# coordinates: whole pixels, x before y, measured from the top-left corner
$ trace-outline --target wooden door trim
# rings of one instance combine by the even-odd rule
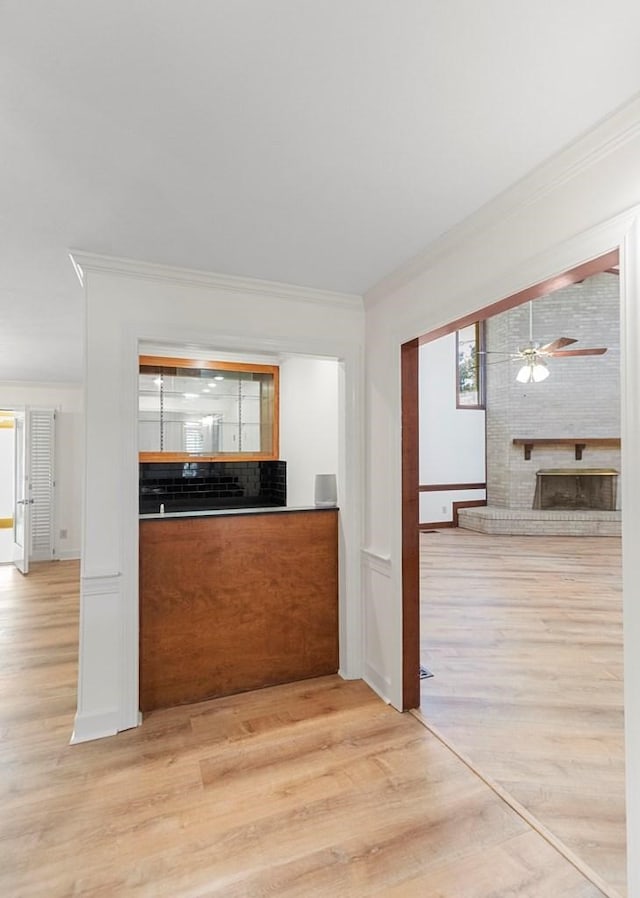
[[[401,345],[402,431],[402,583],[403,683],[403,710],[418,708],[420,703],[419,658],[420,629],[419,624],[420,605],[419,598],[419,471],[418,410],[419,342],[417,338]]]
[[[557,275],[509,296],[433,330],[419,337],[418,341],[420,345],[427,343],[458,330],[476,321],[482,321],[532,300],[552,293],[572,284],[578,283],[598,273],[611,272],[612,267],[618,265],[619,257],[619,250],[615,249],[603,256],[588,261],[562,274]]]

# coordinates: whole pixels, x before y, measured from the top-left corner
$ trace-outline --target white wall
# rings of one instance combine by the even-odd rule
[[[287,504],[294,506],[314,505],[314,478],[317,473],[338,473],[339,427],[338,402],[339,380],[339,364],[336,360],[299,357],[282,358],[280,365],[280,457],[287,462]]]
[[[340,672],[348,678],[361,675],[360,563],[362,490],[361,477],[363,314],[361,298],[293,288],[286,285],[219,276],[73,253],[84,274],[86,301],[86,465],[78,710],[75,723],[74,742],[110,734],[138,724],[138,460],[137,451],[138,357],[141,343],[175,345],[198,348],[214,346],[234,355],[245,357],[260,353],[315,355],[340,359],[340,439],[338,463],[340,518]]]
[[[56,421],[55,470],[56,487],[55,498],[55,523],[54,532],[56,556],[60,558],[79,558],[81,549],[81,511],[84,455],[83,451],[84,435],[83,400],[82,386],[78,384],[49,384],[0,382],[0,408],[18,408],[24,406],[55,409],[57,413]],[[60,535],[61,531],[66,531],[65,538]]]
[[[475,501],[483,501],[486,497],[486,489],[465,490],[459,489],[457,490],[440,490],[431,492],[421,491],[419,498],[419,524],[436,524],[453,521],[453,504],[458,502]]]
[[[457,377],[456,334],[454,332],[419,346],[419,480],[421,486],[472,483],[485,483],[485,409],[457,408]],[[468,490],[421,492],[419,499],[419,523],[440,523],[453,521],[452,502],[484,499],[487,492],[483,490]]]
[[[419,478],[421,484],[464,483],[484,482],[485,478],[485,413],[483,409],[461,409],[456,407],[457,366],[456,361],[456,337],[455,332],[421,345],[419,349],[419,408],[420,430],[419,455]]]
[[[625,337],[623,341],[623,468],[625,472],[623,506],[625,665],[626,694],[628,858],[640,858],[640,652],[640,555],[634,548],[640,534],[640,471],[635,461],[640,455],[640,302],[640,227],[637,223],[640,205],[640,98],[636,100],[574,146],[544,166],[448,234],[417,259],[366,295],[366,368],[367,416],[365,440],[368,449],[364,601],[365,629],[370,634],[365,647],[365,669],[376,670],[376,685],[388,684],[387,696],[399,707],[402,700],[401,599],[402,591],[401,562],[400,345],[405,342],[623,244],[621,288]],[[640,898],[640,866],[636,863],[629,869],[629,897]],[[377,575],[382,566],[385,571],[384,585]]]

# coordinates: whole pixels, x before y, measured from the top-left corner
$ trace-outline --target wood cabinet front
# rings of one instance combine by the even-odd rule
[[[140,707],[146,711],[337,672],[338,666],[338,512],[330,510],[142,520],[140,526]]]

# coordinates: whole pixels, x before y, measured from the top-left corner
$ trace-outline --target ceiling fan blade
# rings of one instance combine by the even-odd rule
[[[490,351],[484,350],[479,350],[477,355],[502,355],[504,356],[509,355],[509,356],[514,354],[512,352],[491,350]]]
[[[553,351],[547,354],[553,357],[587,356],[597,355],[601,355],[607,352],[607,348],[592,348],[588,349],[560,350]]]
[[[492,367],[496,365],[499,365],[512,362],[517,360],[518,356],[513,356],[509,358],[505,358],[498,360],[487,362],[487,367]]]
[[[539,348],[539,352],[549,353],[578,341],[574,338],[561,337]]]

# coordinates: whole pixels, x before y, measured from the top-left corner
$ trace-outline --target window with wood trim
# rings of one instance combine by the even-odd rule
[[[484,321],[477,321],[456,332],[456,407],[460,409],[483,409],[485,405],[484,389],[485,385],[484,326]]]
[[[278,458],[279,367],[267,365],[141,356],[139,371],[139,449],[141,461],[222,460],[272,460]]]

